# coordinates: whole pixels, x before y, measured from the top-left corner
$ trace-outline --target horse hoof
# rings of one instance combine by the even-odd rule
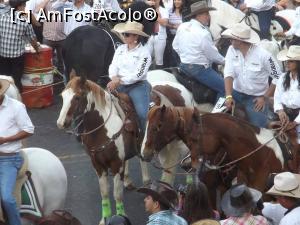
[[[126,190],[127,190],[131,191],[136,189],[136,187],[131,183],[129,183],[129,184],[125,186]]]
[[[99,223],[99,225],[105,225],[105,219],[104,221],[103,217]]]

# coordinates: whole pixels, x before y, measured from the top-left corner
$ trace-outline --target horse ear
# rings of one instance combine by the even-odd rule
[[[193,120],[197,121],[196,122],[196,123],[200,123],[200,113],[196,107],[194,107],[193,114],[192,116]]]
[[[74,68],[72,68],[70,74],[69,75],[71,81],[74,77],[78,76],[77,75],[76,72]]]

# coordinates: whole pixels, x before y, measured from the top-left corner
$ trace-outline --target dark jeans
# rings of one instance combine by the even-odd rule
[[[258,17],[260,29],[260,36],[261,40],[266,39],[270,40],[270,29],[271,21],[273,18],[275,14],[275,9],[274,7],[266,11],[254,12]]]
[[[14,80],[16,85],[18,88],[20,92],[22,92],[22,88],[21,79],[23,75],[24,71],[25,54],[24,56],[24,54],[20,56],[15,58],[7,58],[0,56],[0,74],[5,75],[12,76]]]
[[[53,49],[53,55],[52,59],[55,59],[54,55],[55,56],[54,52],[55,50],[57,59],[56,63],[54,63],[57,68],[58,69],[60,73],[64,74],[64,64],[63,60],[62,49],[64,41],[65,40],[58,41],[54,41],[48,40],[44,38],[43,41],[43,43],[49,46]]]

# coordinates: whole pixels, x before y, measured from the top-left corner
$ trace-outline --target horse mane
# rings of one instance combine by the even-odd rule
[[[220,117],[231,121],[238,124],[242,124],[246,126],[250,129],[254,131],[255,133],[259,133],[260,132],[260,128],[255,126],[247,121],[231,115],[226,113],[209,113],[201,115],[202,118],[209,117],[215,117],[220,118]]]

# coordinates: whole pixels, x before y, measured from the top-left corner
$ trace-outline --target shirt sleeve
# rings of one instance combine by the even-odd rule
[[[25,30],[25,36],[28,37],[29,40],[32,40],[36,38],[35,34],[33,30],[33,28],[31,24],[29,24],[25,23],[27,24]]]
[[[275,113],[279,110],[283,109],[283,105],[281,97],[283,92],[284,92],[283,85],[283,78],[284,76],[278,80],[275,90],[274,95],[274,111]]]
[[[121,46],[115,51],[114,57],[113,55],[113,59],[109,67],[109,78],[111,78],[118,75],[119,71],[118,64],[117,64],[119,53]]]
[[[234,55],[232,50],[232,46],[230,46],[225,57],[224,75],[224,78],[228,77],[232,77],[234,78],[235,76],[233,63],[235,59],[234,60]]]
[[[28,115],[26,110],[25,105],[22,104],[17,108],[15,116],[17,126],[23,131],[33,134],[34,132],[34,127],[31,121],[31,120]]]
[[[220,64],[224,64],[225,61],[223,56],[219,53],[216,47],[215,47],[211,37],[210,36],[209,32],[207,35],[205,35],[201,41],[200,46],[204,53],[207,58],[212,62],[214,62]]]
[[[282,73],[282,72],[278,63],[274,59],[272,55],[268,53],[266,54],[264,61],[265,67],[268,71],[269,75],[272,79],[272,83],[276,85],[277,82]]]
[[[119,4],[117,0],[112,0],[111,6],[114,11],[119,12],[123,12],[123,10],[121,9]]]
[[[160,8],[160,12],[162,20],[163,19],[169,19],[169,15],[168,10],[164,8]]]
[[[151,56],[147,48],[144,48],[144,53],[141,55],[140,60],[134,70],[132,75],[127,75],[129,76],[122,77],[122,81],[127,84],[132,84],[140,80],[145,80],[147,76],[147,73],[151,64]]]
[[[179,50],[179,38],[180,40],[179,36],[181,31],[181,26],[183,25],[180,25],[177,30],[176,33],[176,34],[172,43],[172,46],[173,48],[180,57]]]
[[[264,5],[264,1],[262,0],[245,0],[244,2],[248,8],[258,8],[258,9],[262,7]]]

